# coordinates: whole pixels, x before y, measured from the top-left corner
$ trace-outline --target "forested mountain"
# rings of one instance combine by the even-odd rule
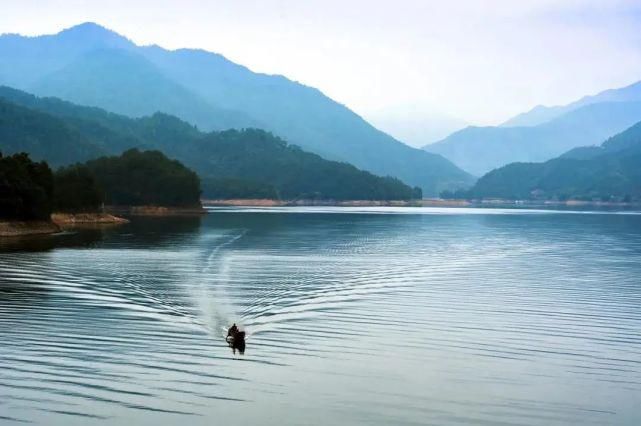
[[[27,152],[37,161],[46,160],[55,167],[73,161],[84,161],[98,156],[106,152],[83,135],[81,131],[70,126],[61,120],[48,114],[28,109],[9,102],[0,97],[0,151],[7,155],[23,152]]]
[[[579,150],[575,150],[561,157],[542,163],[514,163],[492,171],[481,178],[477,183],[465,196],[472,198],[539,199],[620,200],[641,200],[641,122],[623,132],[609,139],[600,146]]]
[[[173,116],[157,113],[152,116],[133,119],[96,108],[80,106],[54,98],[39,98],[11,88],[0,87],[0,100],[6,109],[0,108],[0,135],[9,135],[0,139],[0,150],[7,152],[27,151],[40,159],[54,159],[55,166],[74,163],[107,154],[117,154],[128,148],[158,149],[197,171],[204,181],[205,196],[219,196],[224,193],[229,198],[256,197],[271,194],[287,199],[305,197],[328,199],[400,199],[421,198],[420,190],[412,189],[397,179],[376,176],[345,163],[330,161],[296,147],[265,131],[252,129],[205,133]],[[17,129],[21,131],[22,139],[10,137],[19,123],[30,123]],[[44,127],[44,123],[57,131],[34,133],[29,130]],[[59,150],[61,142],[70,149]],[[13,115],[2,116],[4,110]],[[73,149],[76,145],[84,149]]]
[[[548,107],[540,105],[527,112],[518,115],[506,121],[502,126],[507,127],[534,126],[550,121],[564,114],[584,106],[604,102],[641,102],[641,81],[622,88],[606,90],[595,95],[584,97],[567,105]]]
[[[200,181],[196,173],[186,167],[178,161],[169,159],[162,153],[158,151],[140,151],[136,149],[131,149],[118,156],[103,157],[87,162],[84,166],[94,178],[97,185],[105,194],[104,204],[126,206],[153,205],[177,207],[195,207],[200,206],[200,198],[201,192]]]
[[[468,127],[435,144],[428,145],[424,149],[441,154],[472,174],[481,175],[495,168],[514,162],[540,162],[556,157],[575,147],[597,144],[641,120],[641,102],[602,102],[584,106],[563,115],[551,121],[537,126],[527,127]]]
[[[441,156],[412,148],[379,131],[346,107],[330,99],[317,90],[279,76],[255,73],[216,54],[199,50],[185,49],[169,51],[156,46],[138,47],[123,37],[94,24],[83,24],[55,35],[39,37],[0,36],[0,83],[41,94],[54,94],[66,99],[97,106],[132,116],[148,115],[156,111],[171,113],[205,130],[250,127],[259,127],[272,132],[290,142],[329,159],[349,162],[360,168],[382,175],[391,175],[423,188],[427,194],[436,194],[440,189],[469,185],[474,179]]]
[[[19,220],[48,220],[52,209],[53,179],[51,170],[45,162],[33,162],[27,154],[22,153],[9,156],[0,154],[0,219]]]
[[[45,76],[32,86],[32,92],[47,96],[54,96],[80,104],[100,107],[113,112],[133,117],[149,115],[159,111],[179,116],[206,130],[217,130],[260,126],[259,122],[240,112],[230,111],[213,106],[199,96],[163,75],[161,71],[143,57],[130,51],[113,49],[104,49],[89,52],[79,57],[60,69]]]

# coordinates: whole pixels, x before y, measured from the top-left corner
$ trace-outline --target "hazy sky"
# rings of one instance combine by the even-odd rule
[[[641,80],[641,0],[441,0],[313,0],[112,0],[0,0],[0,31],[27,34],[52,33],[84,21],[94,21],[125,35],[138,44],[158,44],[166,48],[197,47],[217,52],[256,71],[279,74],[315,87],[375,122],[409,119],[413,122],[445,115],[476,124],[494,124],[539,104],[567,103],[583,95]]]

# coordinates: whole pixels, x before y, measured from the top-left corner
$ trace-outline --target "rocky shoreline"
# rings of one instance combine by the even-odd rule
[[[41,235],[52,234],[61,231],[60,227],[51,221],[0,221],[0,237],[15,237],[37,235]]]
[[[317,200],[309,199],[287,200],[261,199],[227,199],[225,200],[202,200],[203,206],[263,207],[305,206],[327,206],[350,207],[364,207],[368,206],[377,207],[383,206],[394,207],[402,207],[421,206],[421,200],[413,200],[409,201],[401,200],[382,200]]]
[[[114,225],[128,223],[129,220],[106,213],[78,213],[74,214],[66,213],[52,213],[50,221],[43,220],[33,221],[0,221],[0,237],[16,237],[45,235],[54,234],[60,232],[65,228],[71,228],[80,226],[101,225]]]
[[[108,206],[104,209],[110,213],[118,215],[137,216],[171,216],[194,215],[199,215],[206,214],[206,210],[202,206],[186,207],[175,207],[153,206]]]
[[[298,206],[325,206],[350,207],[467,207],[546,208],[641,208],[641,204],[637,203],[610,202],[598,201],[579,201],[575,200],[561,201],[504,200],[500,199],[474,200],[452,199],[393,200],[386,201],[364,200],[347,200],[343,201],[331,200],[304,200],[244,199],[226,199],[222,200],[202,200],[203,206],[236,207],[275,207]]]
[[[128,223],[129,220],[106,213],[52,213],[51,218],[53,223],[59,226],[68,226],[88,224],[121,224]]]

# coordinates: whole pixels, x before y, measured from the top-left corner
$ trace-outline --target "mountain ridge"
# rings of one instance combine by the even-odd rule
[[[481,176],[493,169],[515,162],[539,162],[554,158],[575,147],[597,144],[609,137],[622,131],[641,120],[641,101],[639,102],[604,102],[585,105],[546,123],[530,127],[469,127],[453,134],[440,142],[423,147],[431,152],[439,153],[474,175]]]
[[[420,196],[420,191],[412,188],[395,178],[377,176],[348,164],[327,160],[315,154],[304,151],[265,131],[257,129],[233,130],[205,133],[176,117],[161,113],[139,118],[128,118],[93,107],[82,106],[54,98],[41,98],[9,87],[0,87],[0,150],[10,153],[25,151],[31,154],[34,158],[51,161],[54,166],[68,165],[106,155],[114,155],[133,148],[160,151],[194,169],[203,179],[204,188],[215,188],[219,193],[225,189],[226,180],[247,193],[247,189],[292,198],[347,199],[361,197],[365,199],[408,199]],[[56,144],[59,139],[65,144],[61,147]]]
[[[477,183],[467,193],[468,198],[493,198],[516,199],[563,200],[568,199],[610,201],[637,201],[641,199],[641,121],[622,132],[610,138],[597,147],[587,147],[576,149],[559,157],[540,163],[513,163],[491,171],[479,179]]]
[[[548,106],[538,105],[526,112],[517,115],[509,119],[500,125],[500,127],[535,126],[549,121],[575,109],[588,105],[603,102],[618,102],[641,101],[641,80],[622,87],[613,89],[607,89],[592,95],[587,95],[582,97],[577,100],[565,105]]]
[[[359,115],[326,96],[319,90],[288,79],[284,76],[255,73],[246,67],[227,60],[224,56],[199,49],[185,49],[169,50],[156,46],[137,46],[124,37],[93,23],[86,23],[78,27],[72,27],[57,34],[32,38],[19,37],[9,43],[7,38],[0,37],[0,56],[5,58],[5,70],[0,72],[0,83],[28,91],[35,87],[38,95],[63,95],[70,100],[86,100],[90,94],[99,100],[110,95],[107,83],[99,80],[83,86],[80,82],[90,80],[87,76],[75,75],[61,80],[57,89],[50,79],[48,85],[39,82],[92,50],[91,43],[95,44],[93,50],[112,47],[142,56],[164,76],[202,99],[215,110],[242,113],[251,118],[230,127],[261,127],[282,137],[292,143],[332,160],[345,161],[374,174],[395,176],[413,185],[420,185],[427,195],[435,195],[442,189],[469,186],[474,178],[441,156],[410,147],[373,127]],[[204,128],[204,121],[181,116]],[[150,83],[146,91],[139,88],[137,93],[149,93],[155,87]],[[204,106],[197,112],[211,117]],[[122,84],[138,85],[123,77]],[[100,107],[110,109],[105,103],[94,102]],[[83,39],[83,32],[92,36]],[[144,96],[140,95],[138,101],[144,101]],[[157,110],[165,113],[166,107]]]

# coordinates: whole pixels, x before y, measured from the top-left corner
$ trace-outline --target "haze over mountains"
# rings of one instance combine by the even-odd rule
[[[506,127],[535,126],[550,121],[564,114],[584,106],[604,102],[633,102],[641,100],[641,82],[637,82],[622,88],[605,90],[595,95],[586,96],[576,101],[564,106],[553,106],[549,107],[540,105],[527,112],[519,114],[511,118],[500,126]]]
[[[641,122],[606,141],[598,147],[589,147],[577,148],[557,158],[541,163],[514,163],[494,170],[482,177],[466,196],[473,198],[488,198],[564,200],[569,199],[615,201],[641,201]]]
[[[172,114],[206,131],[233,128],[262,128],[327,159],[345,161],[377,174],[397,177],[409,184],[422,187],[426,195],[436,195],[441,189],[463,187],[472,183],[474,179],[442,156],[409,147],[375,128],[349,109],[325,96],[319,91],[282,77],[255,73],[216,54],[200,50],[184,49],[169,51],[156,46],[139,47],[123,37],[95,24],[86,23],[51,36],[31,37],[5,35],[0,37],[0,83],[41,95],[56,96],[79,104],[97,106],[110,111],[134,117],[153,114],[157,111]]]
[[[80,106],[55,98],[40,98],[12,88],[0,87],[0,150],[4,155],[27,151],[35,160],[44,160],[55,167],[93,159],[101,156],[117,154],[132,148],[159,150],[197,171],[202,180],[205,197],[245,198],[320,199],[365,199],[380,200],[421,198],[420,190],[411,188],[395,178],[376,176],[348,164],[327,160],[288,144],[271,134],[259,129],[232,130],[202,133],[196,127],[173,116],[162,113],[135,119],[107,112],[99,108]]]
[[[641,120],[641,82],[620,89],[608,90],[594,96],[590,96],[563,107],[538,107],[529,112],[515,117],[499,127],[468,127],[455,133],[436,143],[423,147],[428,151],[441,154],[463,169],[477,176],[481,176],[491,170],[513,162],[540,162],[553,158],[575,147],[598,144],[607,138],[624,130]]]

